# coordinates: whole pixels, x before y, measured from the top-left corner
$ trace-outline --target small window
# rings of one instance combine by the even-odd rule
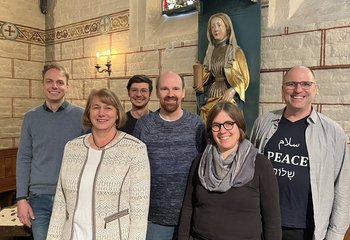
[[[171,16],[177,15],[194,11],[197,9],[197,5],[199,4],[199,0],[161,0],[162,6],[162,13],[166,15]]]

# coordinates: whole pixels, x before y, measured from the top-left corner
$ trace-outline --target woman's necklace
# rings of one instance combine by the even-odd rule
[[[101,146],[98,146],[96,143],[95,138],[93,132],[92,135],[92,139],[94,144],[98,149],[99,150],[103,149],[103,148],[113,141],[116,136],[118,132],[117,130],[111,140],[107,142],[107,143]]]

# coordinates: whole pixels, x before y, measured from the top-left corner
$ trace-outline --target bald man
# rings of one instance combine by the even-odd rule
[[[148,223],[147,240],[171,240],[176,237],[176,229],[183,200],[186,186],[188,173],[193,160],[205,147],[204,135],[205,129],[204,123],[198,115],[188,112],[182,108],[182,102],[185,95],[184,81],[183,77],[174,72],[165,72],[156,80],[156,92],[160,105],[160,109],[142,117],[137,122],[134,131],[134,135],[146,144],[151,168],[151,193]]]
[[[319,240],[323,239],[332,240],[342,240],[349,225],[350,183],[350,166],[347,145],[347,136],[337,123],[324,115],[315,111],[312,104],[317,92],[317,83],[313,71],[306,66],[295,66],[288,70],[283,78],[282,87],[282,95],[286,105],[283,109],[267,113],[261,116],[255,121],[251,135],[251,140],[256,147],[271,160],[279,184],[282,221],[283,240]]]

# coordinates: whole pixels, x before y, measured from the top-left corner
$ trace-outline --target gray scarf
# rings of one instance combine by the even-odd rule
[[[232,187],[241,187],[253,179],[255,164],[255,159],[258,151],[248,140],[244,139],[239,145],[237,151],[232,153],[225,159],[223,159],[216,145],[208,144],[201,158],[199,165],[198,173],[200,181],[203,187],[209,191],[222,192],[226,192]]]

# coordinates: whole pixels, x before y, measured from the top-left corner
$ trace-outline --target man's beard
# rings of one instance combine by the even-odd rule
[[[165,111],[169,113],[172,113],[176,111],[180,106],[180,104],[177,97],[167,97],[162,101],[160,102],[161,106],[164,110]],[[165,101],[169,100],[170,100],[170,99],[175,101],[176,102],[168,103]]]

